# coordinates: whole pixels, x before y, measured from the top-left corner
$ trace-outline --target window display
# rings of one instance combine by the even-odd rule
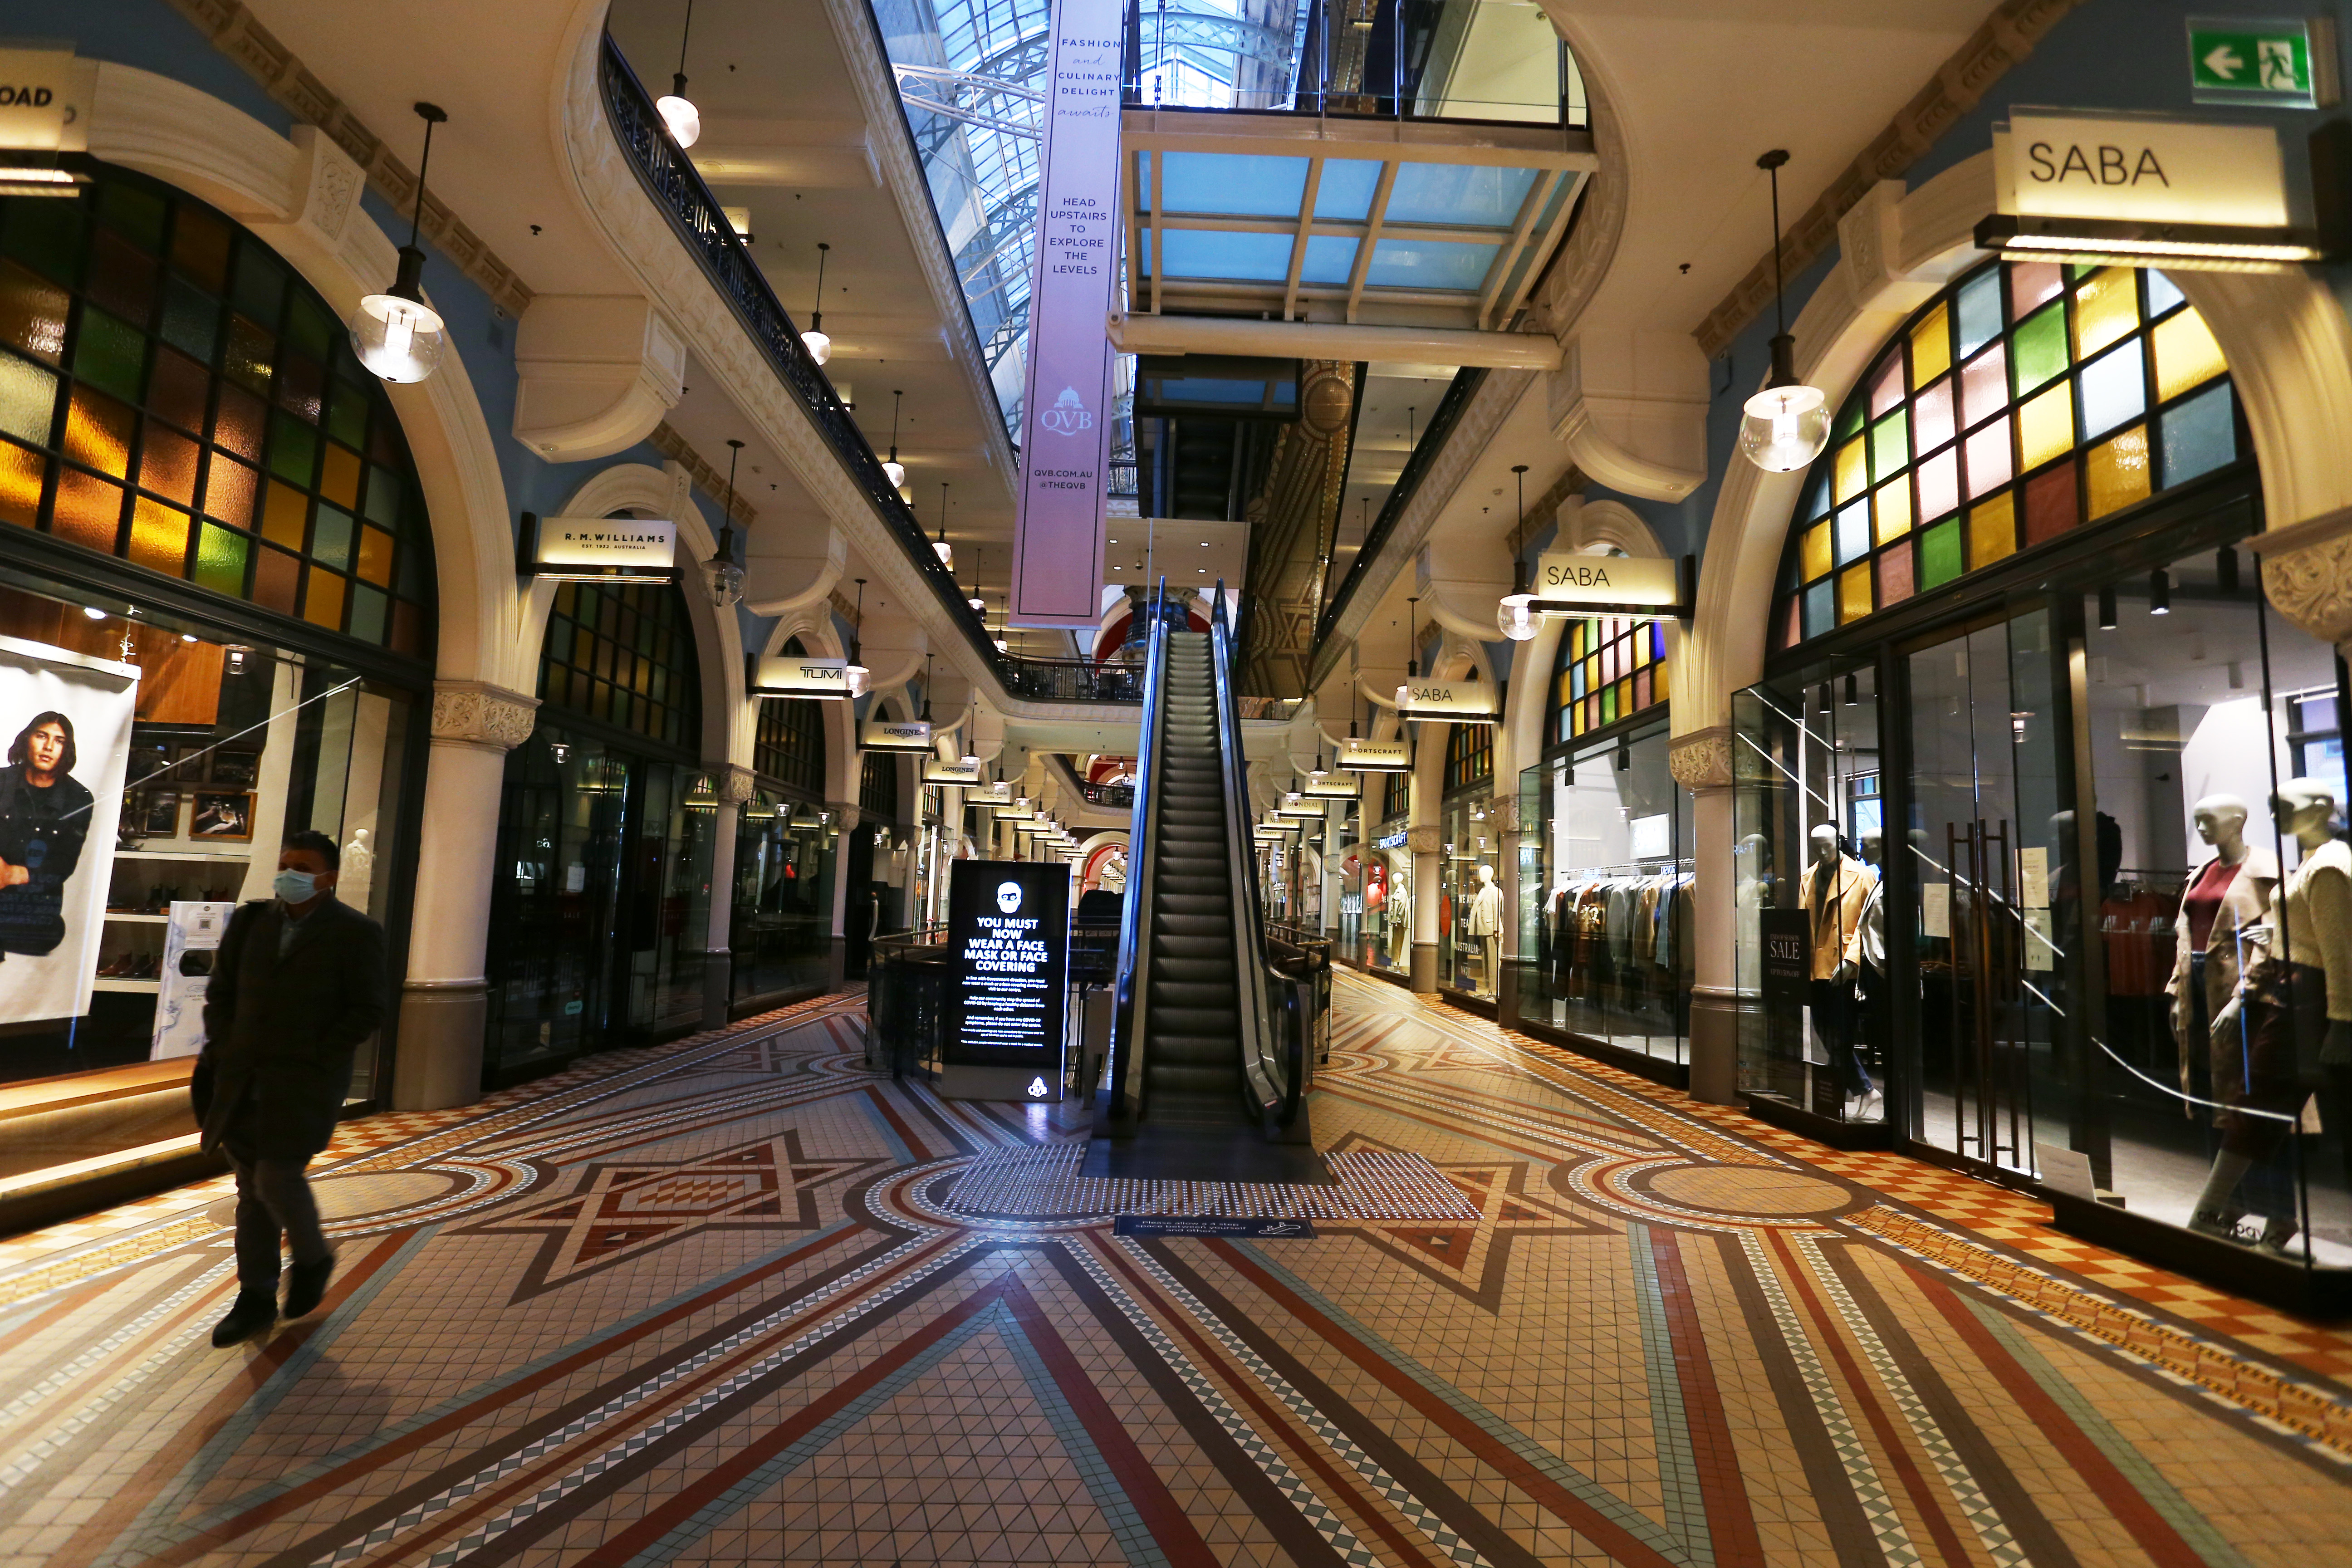
[[[1612,741],[1602,738],[1521,772],[1520,952],[1526,960],[1518,1003],[1522,1019],[1654,1058],[1682,1062],[1687,1056],[1688,995],[1695,971],[1690,804],[1667,770],[1667,729],[1662,721]]]
[[[781,800],[763,790],[743,806],[737,832],[735,879],[729,939],[733,957],[730,1000],[739,1006],[825,983],[830,961],[833,851],[837,834],[832,812]]]
[[[1439,971],[1441,986],[1490,1000],[1498,992],[1501,936],[1505,917],[1504,897],[1496,877],[1496,860],[1501,852],[1500,837],[1494,826],[1491,791],[1481,790],[1446,801],[1440,891]]]

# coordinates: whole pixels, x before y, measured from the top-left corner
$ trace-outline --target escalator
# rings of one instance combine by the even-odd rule
[[[1152,620],[1131,840],[1135,845],[1122,918],[1117,1010],[1109,1060],[1097,1100],[1096,1135],[1086,1173],[1179,1179],[1316,1182],[1329,1180],[1312,1147],[1306,1054],[1307,1026],[1296,983],[1268,967],[1251,846],[1245,759],[1234,682],[1234,646],[1221,586],[1207,633],[1171,631],[1162,616]]]

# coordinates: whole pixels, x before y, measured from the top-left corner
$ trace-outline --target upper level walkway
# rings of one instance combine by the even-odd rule
[[[1347,1178],[1335,1189],[1103,1190],[1075,1179],[1072,1113],[945,1102],[865,1070],[847,996],[654,1049],[612,1056],[465,1110],[349,1123],[312,1171],[341,1257],[327,1310],[229,1352],[205,1342],[231,1288],[226,1185],[211,1182],[0,1244],[0,1558],[10,1563],[897,1563],[1874,1564],[2230,1564],[2335,1561],[2352,1534],[2352,1334],[2301,1324],[2049,1232],[2043,1210],[2009,1193],[1888,1155],[1838,1154],[1344,973],[1319,1131]],[[1106,1211],[1294,1215],[1307,1194],[1314,1237],[1119,1237]]]

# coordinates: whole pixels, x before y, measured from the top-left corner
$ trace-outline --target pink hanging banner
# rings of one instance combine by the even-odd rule
[[[1107,329],[1117,265],[1123,0],[1055,0],[1040,166],[1039,235],[1030,304],[1031,338],[1020,457],[1023,470],[1008,623],[1031,627],[1090,628],[1099,626],[1105,563],[1105,492],[1108,479],[1112,351]]]

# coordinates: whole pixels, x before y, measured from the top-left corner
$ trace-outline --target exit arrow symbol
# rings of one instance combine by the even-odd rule
[[[2215,76],[2226,81],[2233,79],[2245,63],[2227,44],[2217,47],[2204,58],[2202,63]]]

